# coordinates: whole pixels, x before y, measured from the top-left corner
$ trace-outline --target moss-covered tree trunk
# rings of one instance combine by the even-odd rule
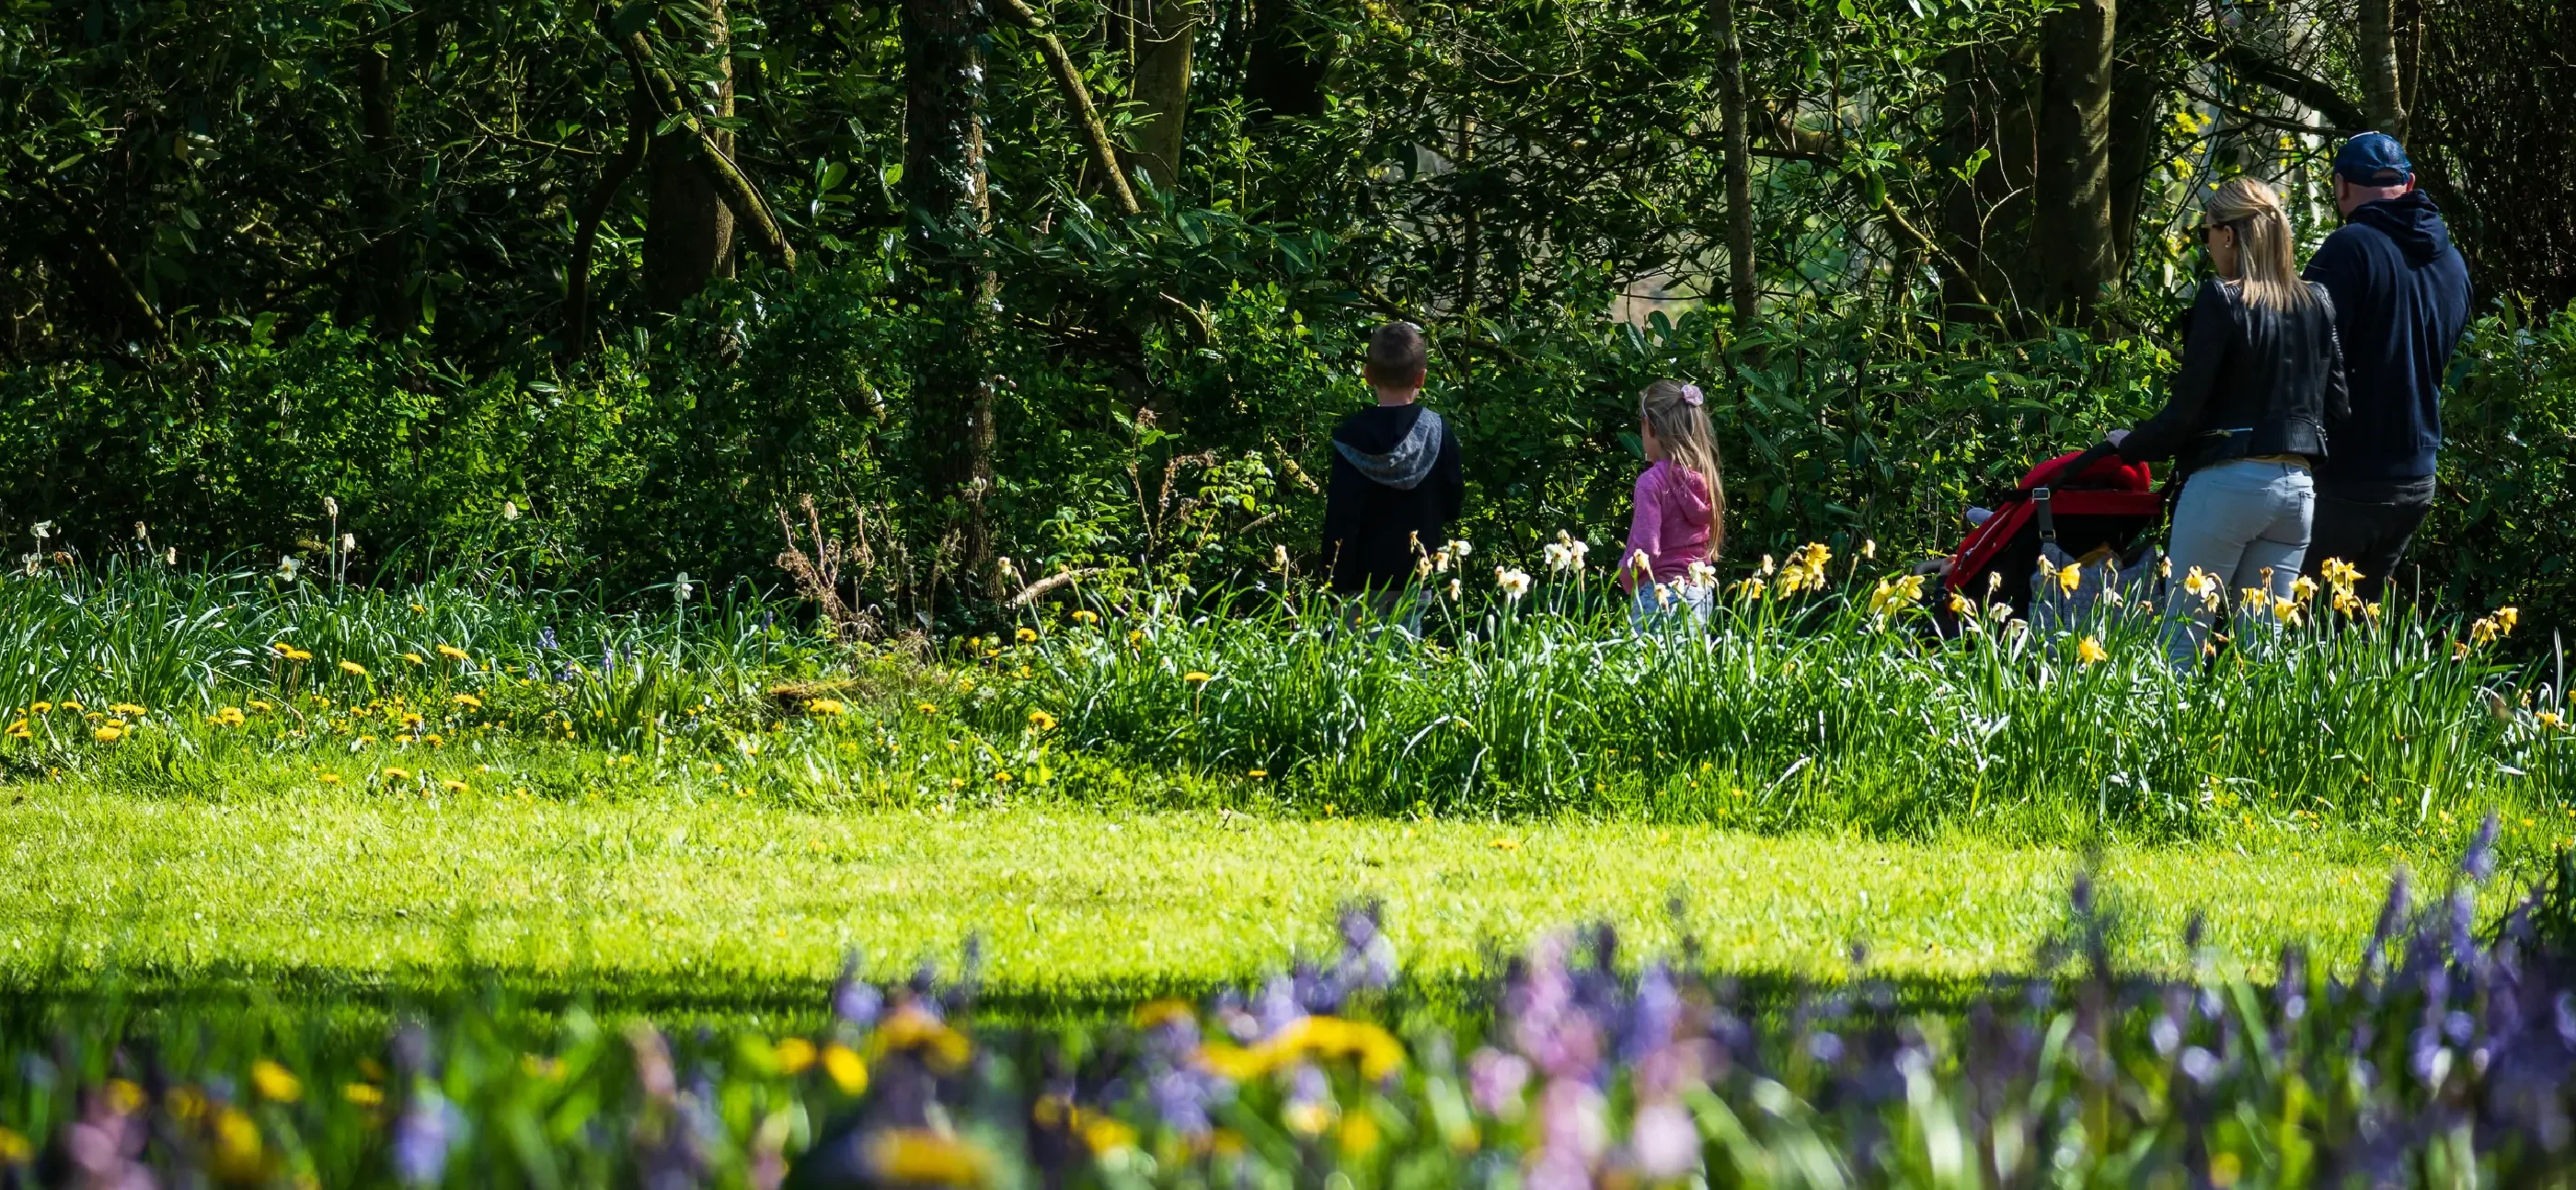
[[[997,290],[987,239],[990,215],[981,121],[984,102],[981,50],[990,22],[983,0],[903,0],[899,16],[906,77],[904,192],[911,210],[910,240],[919,269],[920,301],[940,330],[915,371],[910,450],[926,496],[938,502],[957,547],[952,573],[982,577],[991,556],[983,505],[992,483],[994,383],[989,360]]]
[[[711,278],[733,275],[735,219],[700,158],[705,147],[692,127],[675,126],[654,135],[646,159],[647,222],[642,240],[644,282],[648,299],[655,309],[671,310],[704,288]],[[682,86],[680,95],[702,120],[709,120],[710,138],[719,152],[733,153],[733,134],[715,127],[712,119],[732,116],[734,96],[729,38],[723,0],[708,0],[704,31],[686,31],[665,23],[675,41],[703,36],[703,43],[682,52],[714,73],[713,86]]]
[[[1150,17],[1149,25],[1138,32],[1134,93],[1143,110],[1137,137],[1135,158],[1158,188],[1171,188],[1179,178],[1193,67],[1193,46],[1200,21],[1201,0],[1153,0],[1138,7]]]

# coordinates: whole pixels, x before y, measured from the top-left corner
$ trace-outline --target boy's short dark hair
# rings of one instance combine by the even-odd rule
[[[1398,321],[1381,324],[1371,334],[1363,371],[1371,383],[1386,387],[1412,387],[1420,384],[1426,373],[1427,347],[1421,328],[1409,322]]]

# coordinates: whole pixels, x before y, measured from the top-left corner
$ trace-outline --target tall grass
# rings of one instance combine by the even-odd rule
[[[1292,799],[1357,812],[1510,813],[1580,810],[1758,824],[1801,823],[1908,829],[1961,820],[2050,835],[2096,823],[2148,835],[2188,834],[2249,817],[2367,822],[2409,831],[2498,797],[2556,806],[2575,776],[2562,696],[2544,666],[2506,662],[2490,641],[2471,645],[2459,620],[2398,610],[2381,622],[2309,606],[2301,626],[2246,622],[2204,673],[2176,673],[2156,641],[2157,619],[2141,607],[2105,608],[2060,628],[1977,615],[1949,637],[1911,603],[1871,611],[1868,587],[1723,602],[1710,623],[1637,631],[1621,605],[1571,587],[1518,601],[1500,593],[1437,593],[1419,631],[1358,619],[1330,600],[1249,600],[1199,616],[1164,610],[1037,619],[1038,639],[985,658],[999,673],[1031,675],[1000,686],[1008,712],[1054,714],[1068,743],[1150,762],[1259,775]]]

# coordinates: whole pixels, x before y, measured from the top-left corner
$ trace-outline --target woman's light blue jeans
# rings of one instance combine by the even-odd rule
[[[2206,597],[2188,590],[2188,578],[2195,568],[2219,581],[2219,606],[2235,602],[2246,588],[2264,588],[2271,599],[2288,598],[2309,544],[2315,496],[2312,476],[2306,467],[2284,462],[2243,459],[2215,464],[2190,475],[2174,508],[2170,549],[2171,567],[2163,642],[2176,669],[2190,672],[2200,661],[2215,613]]]

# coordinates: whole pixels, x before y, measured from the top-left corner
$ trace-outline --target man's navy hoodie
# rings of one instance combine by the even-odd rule
[[[2350,393],[2350,418],[2328,425],[2328,454],[2322,474],[2328,479],[2401,480],[2433,475],[2441,441],[2440,386],[2469,318],[2471,285],[2464,259],[2453,245],[2437,205],[2419,190],[2357,207],[2313,256],[2303,276],[2326,287],[2333,300]]]

